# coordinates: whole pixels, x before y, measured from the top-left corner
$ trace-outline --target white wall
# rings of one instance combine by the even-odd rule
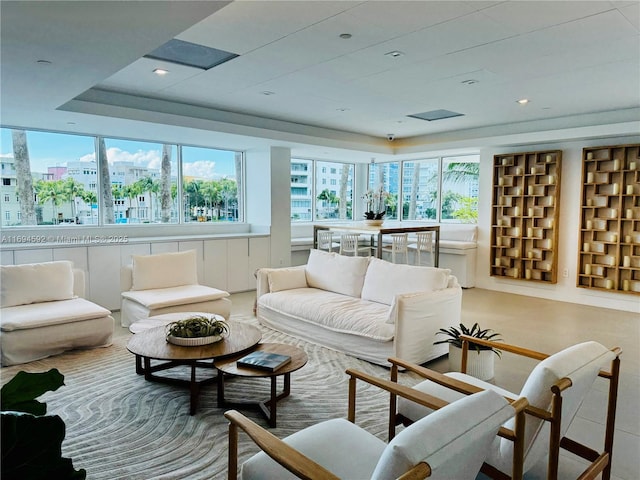
[[[640,136],[578,141],[538,144],[511,147],[487,148],[481,151],[479,188],[478,255],[476,278],[476,287],[569,302],[635,312],[640,312],[640,297],[636,295],[599,291],[576,287],[576,281],[578,257],[578,238],[581,201],[582,150],[584,147],[640,143]],[[562,149],[562,161],[558,257],[558,283],[552,284],[512,280],[490,276],[490,259],[492,176],[493,155],[498,154],[543,150]],[[568,277],[563,277],[563,269],[568,269]]]

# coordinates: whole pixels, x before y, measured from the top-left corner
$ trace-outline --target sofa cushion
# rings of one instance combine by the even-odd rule
[[[395,296],[401,294],[440,290],[446,288],[451,270],[431,267],[426,267],[395,264],[372,257],[366,273],[362,290],[362,298],[368,300],[388,305],[392,305]]]
[[[274,292],[299,288],[306,288],[307,286],[306,274],[304,269],[300,268],[284,268],[272,270],[268,273],[269,291]]]
[[[74,279],[71,261],[55,261],[50,262],[16,265],[0,266],[0,273],[1,296],[0,305],[4,308],[18,305],[71,299],[74,297],[73,284]]]
[[[459,225],[449,224],[447,225],[441,225],[440,234],[440,241],[447,240],[465,242],[470,242],[477,243],[477,225]]]
[[[396,326],[386,323],[389,313],[389,307],[381,304],[327,291],[311,288],[301,288],[282,292],[270,293],[261,296],[258,300],[260,306],[295,319],[303,323],[312,323],[333,331],[364,337],[383,342],[393,340]]]
[[[175,252],[152,255],[132,255],[132,290],[142,290],[167,288],[185,285],[194,285],[198,283],[196,259],[196,250],[189,250],[182,252]]]
[[[123,297],[136,302],[150,309],[155,309],[178,305],[183,305],[214,300],[230,296],[228,292],[202,285],[182,285],[175,287],[165,288],[150,290],[132,291],[122,292]]]
[[[83,321],[108,316],[112,312],[85,299],[79,298],[71,299],[58,301],[15,306],[2,309],[2,320],[1,329],[6,332]]]
[[[354,297],[360,297],[361,295],[363,284],[369,261],[368,257],[352,257],[312,249],[305,269],[306,273],[307,286]]]

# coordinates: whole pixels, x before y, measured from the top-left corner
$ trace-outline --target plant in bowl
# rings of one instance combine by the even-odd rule
[[[167,324],[165,332],[167,341],[176,345],[189,346],[204,345],[218,341],[229,331],[229,327],[225,321],[219,320],[215,317],[211,317],[204,315],[194,315],[185,319],[172,322]]]

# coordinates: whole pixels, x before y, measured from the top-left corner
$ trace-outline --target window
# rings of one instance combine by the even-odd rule
[[[95,210],[95,192],[91,192],[88,186],[89,179],[96,184],[95,166],[93,176],[73,173],[83,171],[80,167],[94,162],[95,141],[93,137],[45,132],[8,129],[2,128],[0,132],[1,145],[11,146],[9,151],[1,152],[3,162],[11,166],[4,169],[11,172],[7,178],[3,178],[2,190],[5,195],[16,196],[16,202],[3,203],[2,207],[5,211],[3,226],[46,225],[65,223],[97,223],[97,207]],[[11,218],[17,219],[16,223],[9,223]]]
[[[243,155],[239,152],[138,141],[34,131],[15,130],[2,128],[0,132],[0,145],[8,146],[9,150],[0,153],[3,174],[0,194],[4,195],[5,201],[0,207],[4,213],[1,226],[48,225],[60,223],[102,225],[115,224],[179,223],[183,214],[183,221],[241,221],[241,186]],[[178,166],[179,152],[183,160],[183,184],[178,188]],[[19,188],[21,178],[26,179],[27,189]],[[107,188],[101,187],[99,178],[106,179]],[[8,223],[8,219],[18,218],[18,222]],[[16,202],[10,201],[15,194]]]
[[[103,192],[103,220],[105,224],[178,223],[177,202],[177,151],[175,146],[139,141],[105,138],[99,138],[99,157],[102,176],[110,179],[110,192]],[[163,192],[166,188],[167,194],[163,202]]]
[[[291,189],[291,222],[331,219],[352,219],[352,206],[354,165],[340,163],[298,159],[291,159],[291,175],[297,172],[298,182],[292,182]],[[327,184],[334,188],[327,188]],[[303,176],[300,172],[304,172]]]
[[[327,219],[352,219],[353,183],[354,164],[344,164],[333,162],[323,162],[317,161],[316,189],[315,216],[314,218],[318,220]],[[337,186],[337,189],[329,189],[325,186],[328,178],[330,186]],[[329,170],[329,174],[325,173]]]
[[[391,194],[387,206],[387,218],[400,218],[404,220],[421,220],[477,223],[479,155],[468,155],[420,160],[374,164],[369,164],[369,189],[378,188],[380,185]],[[402,199],[401,215],[398,215],[398,198]],[[398,185],[400,185],[400,197],[398,193]],[[398,182],[401,174],[402,182]]]
[[[442,181],[441,220],[450,220],[468,223],[477,223],[478,211],[478,192],[479,156],[460,156],[458,157],[446,157],[442,159]]]
[[[241,212],[239,180],[242,176],[242,154],[238,152],[205,148],[184,146],[182,150],[183,178],[183,196],[184,222],[212,222],[229,221],[236,222],[242,219]]]
[[[438,209],[438,171],[439,159],[428,159],[430,160],[409,161],[403,162],[402,201],[402,220],[436,220]]]

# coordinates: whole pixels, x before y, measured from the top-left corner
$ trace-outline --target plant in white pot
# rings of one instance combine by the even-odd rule
[[[477,322],[470,329],[461,323],[458,328],[454,327],[447,329],[440,329],[435,335],[446,335],[448,338],[433,343],[438,344],[449,343],[449,362],[451,368],[460,371],[462,363],[462,340],[459,335],[463,335],[484,340],[497,341],[502,341],[502,338],[497,338],[500,334],[495,332],[491,329],[482,329]],[[470,342],[467,363],[467,374],[483,380],[488,380],[494,377],[494,354],[501,357],[501,351],[495,348],[484,345],[474,344]]]

